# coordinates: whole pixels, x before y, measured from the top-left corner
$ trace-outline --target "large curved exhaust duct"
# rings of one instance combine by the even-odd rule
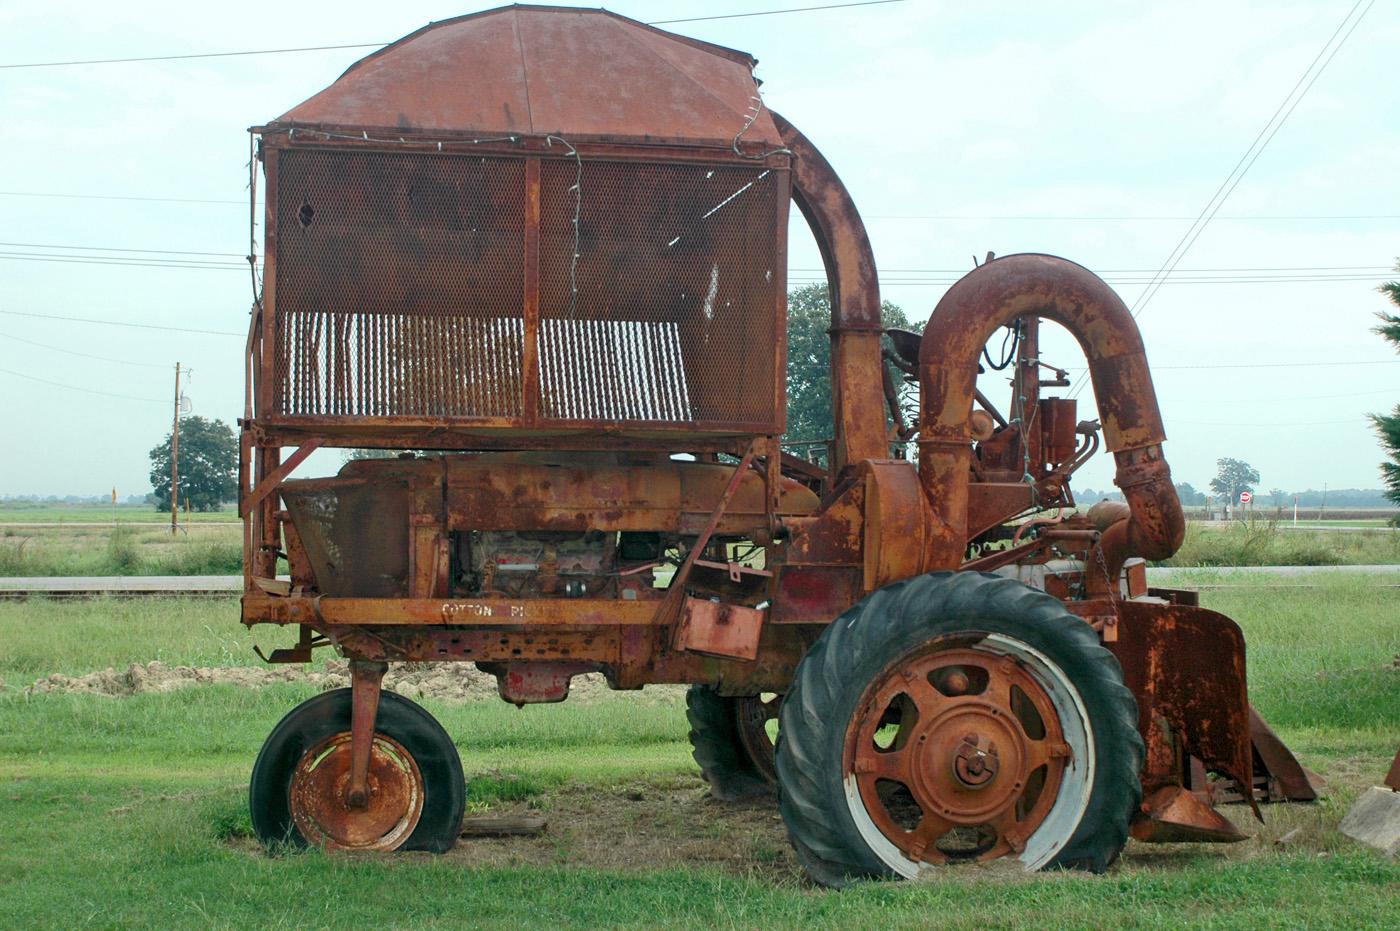
[[[1049,255],[1023,254],[994,260],[966,275],[944,295],[923,332],[919,360],[922,405],[919,461],[921,480],[933,508],[948,528],[939,567],[956,567],[967,541],[968,487],[973,448],[969,427],[980,351],[997,328],[1029,314],[1059,322],[1075,336],[1086,354],[1106,443],[1118,463],[1115,481],[1125,496],[1128,511],[1104,529],[1098,548],[1107,580],[1114,580],[1130,555],[1160,560],[1174,554],[1184,538],[1185,520],[1161,447],[1165,436],[1140,334],[1128,309],[1108,285],[1082,266]]]

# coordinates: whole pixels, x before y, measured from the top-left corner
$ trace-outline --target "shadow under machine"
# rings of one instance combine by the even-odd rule
[[[1120,299],[1087,269],[1047,255],[989,260],[946,293],[922,334],[883,331],[874,259],[858,212],[834,170],[798,129],[761,105],[750,56],[595,10],[514,6],[435,23],[359,61],[322,92],[254,131],[266,200],[264,288],[249,330],[240,505],[245,527],[244,623],[288,625],[300,636],[270,660],[303,663],[324,646],[349,658],[352,686],[308,700],[276,726],[255,763],[250,795],[260,839],[354,850],[449,849],[464,815],[464,776],[453,741],[423,708],[380,687],[389,662],[475,662],[514,704],[564,700],[574,675],[601,671],[615,689],[685,682],[697,762],[720,799],[776,789],[798,857],[819,882],[908,875],[957,860],[1017,857],[1028,866],[1108,867],[1128,839],[1230,841],[1244,836],[1214,805],[1316,797],[1307,775],[1247,703],[1243,637],[1230,619],[1198,607],[1193,593],[1147,588],[1143,560],[1168,557],[1185,525],[1161,449],[1164,437],[1140,336]],[[833,435],[820,464],[785,452],[787,227],[792,204],[812,228],[830,283]],[[1080,422],[1074,400],[1045,394],[1067,383],[1039,357],[1041,320],[1067,327],[1088,357],[1100,419]],[[1075,511],[1069,476],[1102,446],[1114,455],[1126,502]],[[1006,412],[978,389],[979,355],[998,334],[1011,335]],[[351,461],[330,478],[290,477],[318,447],[414,451]],[[900,399],[916,391],[918,416],[907,424]]]

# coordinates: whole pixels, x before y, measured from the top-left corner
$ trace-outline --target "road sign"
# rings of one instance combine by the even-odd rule
[[[1245,505],[1252,503],[1252,494],[1248,491],[1242,491],[1240,494],[1240,504]]]

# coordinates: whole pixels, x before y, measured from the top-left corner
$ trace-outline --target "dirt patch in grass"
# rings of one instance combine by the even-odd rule
[[[717,802],[698,775],[670,780],[600,786],[575,783],[526,801],[491,806],[490,815],[542,814],[549,822],[544,834],[536,837],[462,838],[446,858],[467,867],[485,867],[562,865],[610,870],[646,871],[676,867],[712,866],[737,874],[761,873],[774,879],[798,879],[802,874],[786,836],[774,797],[738,803]]]
[[[788,840],[774,796],[734,803],[715,800],[698,775],[600,786],[575,782],[520,800],[472,809],[467,816],[543,815],[548,825],[541,836],[463,837],[441,860],[469,869],[530,866],[633,872],[709,867],[728,874],[784,885],[808,883]],[[1303,854],[1325,859],[1354,846],[1335,830],[1355,791],[1350,785],[1343,792],[1347,804],[1273,805],[1264,807],[1266,824],[1259,824],[1244,805],[1225,806],[1219,809],[1251,836],[1238,844],[1146,844],[1130,841],[1113,872],[1131,874],[1181,868],[1195,864]],[[929,873],[922,881],[939,881],[954,877],[982,882],[1040,882],[1081,877],[1080,873],[1028,874],[1016,860],[1003,860],[982,864],[960,864]],[[229,839],[230,846],[256,857],[265,855],[255,840],[245,834]],[[396,859],[438,862],[432,854],[404,853],[391,855]]]
[[[714,799],[698,775],[660,782],[599,786],[572,783],[526,801],[492,804],[489,815],[534,814],[547,818],[547,829],[542,836],[498,838],[465,837],[444,857],[466,867],[542,866],[553,865],[609,870],[637,871],[708,866],[730,873],[783,883],[805,881],[773,797],[728,804]],[[1178,867],[1187,863],[1232,861],[1299,853],[1325,858],[1355,846],[1335,830],[1359,787],[1376,774],[1367,771],[1334,780],[1335,794],[1320,804],[1264,805],[1265,824],[1257,822],[1246,805],[1222,806],[1219,810],[1250,836],[1237,844],[1145,844],[1130,840],[1117,869],[1130,872]],[[1032,878],[1016,860],[1004,860],[983,864],[958,864],[927,876],[932,881],[952,875],[984,881],[1026,881]]]
[[[30,693],[76,693],[123,697],[137,694],[162,693],[193,686],[227,684],[250,688],[259,688],[278,683],[308,683],[325,691],[350,686],[347,663],[335,660],[316,670],[298,666],[240,667],[194,667],[153,662],[144,664],[132,663],[124,671],[111,667],[101,671],[75,676],[56,674],[37,680],[26,691]],[[456,702],[499,700],[495,677],[480,671],[469,663],[413,663],[392,665],[384,680],[385,687],[409,698]],[[574,677],[570,694],[570,701],[594,702],[611,692],[604,677],[597,672]],[[683,695],[685,686],[651,686],[642,692],[629,693],[632,699],[648,702],[673,702]]]

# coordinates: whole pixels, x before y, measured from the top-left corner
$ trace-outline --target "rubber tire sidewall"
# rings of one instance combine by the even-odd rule
[[[781,709],[777,751],[781,810],[800,860],[817,882],[836,887],[864,878],[894,878],[898,875],[870,849],[856,825],[846,800],[843,766],[847,728],[866,689],[890,664],[936,638],[974,631],[1006,635],[1036,649],[1061,669],[1083,704],[1095,751],[1095,770],[1087,806],[1068,841],[1043,868],[1067,867],[1102,872],[1114,861],[1127,840],[1128,823],[1141,801],[1140,769],[1144,751],[1137,729],[1137,704],[1122,683],[1121,669],[1090,627],[1055,598],[1008,578],[979,573],[937,573],[908,579],[871,594],[831,624],[799,665],[793,687]]]
[[[686,710],[692,754],[714,797],[722,801],[735,801],[772,795],[776,787],[755,765],[738,732],[738,699],[721,696],[708,685],[692,685],[687,691]]]
[[[308,847],[308,842],[296,827],[290,811],[290,790],[293,773],[306,751],[328,737],[350,731],[351,689],[345,688],[325,692],[298,705],[275,726],[258,754],[250,781],[250,811],[255,835],[270,851],[285,845]],[[442,726],[421,706],[388,690],[380,695],[375,731],[398,742],[413,757],[423,778],[424,800],[418,826],[398,849],[443,853],[455,845],[465,813],[465,782],[459,754]]]

